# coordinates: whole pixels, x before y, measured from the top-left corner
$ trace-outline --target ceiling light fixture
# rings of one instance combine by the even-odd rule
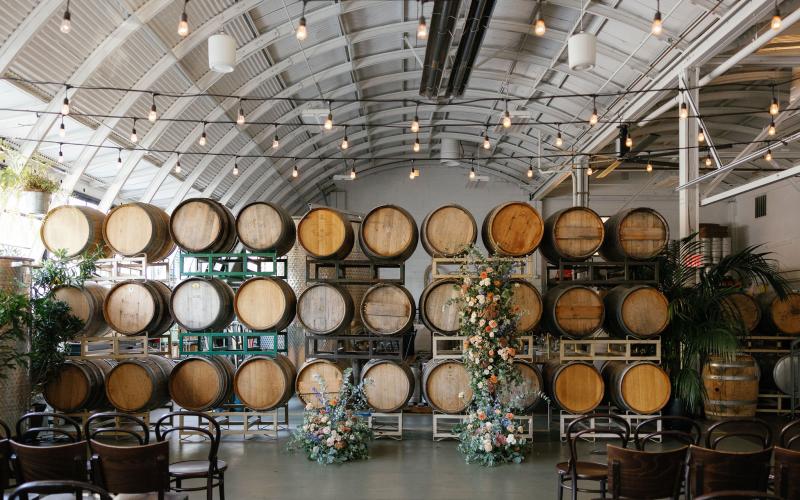
[[[475,180],[476,176],[476,174],[474,166],[472,166],[469,175],[469,179],[471,180]]]
[[[485,132],[482,145],[485,150],[489,150],[491,147],[491,143],[488,135],[488,131],[485,131]]]
[[[303,0],[302,5],[302,12],[301,17],[298,23],[298,27],[296,31],[296,38],[300,41],[304,41],[307,37],[308,34],[307,29],[307,24],[305,16],[306,0]]]
[[[325,130],[332,130],[333,126],[333,118],[330,100],[328,103],[329,107],[329,112],[327,116],[323,126]]]
[[[561,148],[563,145],[563,140],[562,135],[560,129],[560,124],[557,124],[557,135],[555,141],[555,143],[556,147]]]
[[[507,129],[511,127],[512,123],[509,111],[508,110],[508,99],[506,99],[505,102],[505,109],[502,120],[502,124],[503,128]]]
[[[135,144],[138,142],[138,136],[136,128],[136,118],[133,118],[132,131],[131,129],[130,141]]]
[[[776,134],[776,125],[773,119],[771,121],[768,127],[768,135],[773,136]]]
[[[687,119],[689,115],[687,103],[683,102],[680,105],[679,111],[679,115],[680,119]]]
[[[593,126],[597,124],[599,120],[599,118],[596,105],[596,96],[592,96],[593,102],[593,109],[592,114],[590,117],[589,122],[590,126]]]
[[[704,132],[702,128],[700,128],[698,132],[697,139],[698,142],[701,143],[705,142],[705,136]]]
[[[239,104],[236,121],[237,125],[241,126],[245,124],[246,123],[246,119],[243,108],[241,97],[239,100]]]
[[[272,145],[272,149],[274,150],[279,148],[280,146],[279,137],[277,133],[278,132],[276,132],[273,139]]]
[[[65,85],[65,96],[63,102],[62,101],[61,114],[64,116],[69,115],[70,111],[70,102],[68,94],[70,87],[68,84],[66,87]]]
[[[773,31],[777,31],[781,29],[782,24],[782,20],[780,11],[778,5],[778,0],[776,0],[775,3],[774,15],[773,16],[770,23],[770,27]]]
[[[64,162],[63,144],[60,143],[59,145],[58,162],[63,164]]]
[[[663,29],[662,16],[660,10],[660,2],[661,1],[657,0],[657,8],[655,13],[653,19],[651,26],[651,32],[654,36],[658,36],[662,34]]]
[[[202,132],[200,137],[198,140],[198,145],[201,146],[205,146],[207,143],[206,122],[202,122]]]
[[[155,99],[156,94],[154,92],[152,95],[152,102],[150,110],[148,115],[148,119],[150,122],[154,122],[158,119],[158,114]]]
[[[349,143],[347,133],[347,129],[345,125],[344,131],[344,135],[340,146],[342,150],[345,150],[349,148]]]
[[[64,138],[66,134],[65,124],[64,123],[64,115],[61,115],[59,130],[59,137]]]
[[[419,137],[417,136],[413,145],[413,152],[417,153],[418,152],[420,151],[421,147],[419,139]]]
[[[350,174],[350,178],[353,180],[355,180],[357,175],[356,172],[355,167],[355,163],[354,163],[351,169]]]
[[[62,19],[60,26],[60,31],[64,34],[68,34],[71,30],[71,15],[69,7],[70,5],[70,0],[67,0],[66,8],[63,14]]]
[[[234,163],[233,171],[232,172],[233,176],[238,176],[239,174],[238,161],[238,157],[236,157]]]
[[[772,100],[770,105],[769,110],[770,115],[775,116],[779,114],[780,108],[779,102],[775,94],[775,88],[773,84],[772,89]]]
[[[184,0],[183,10],[180,17],[177,30],[178,34],[182,37],[186,37],[189,33],[188,14],[187,16],[186,8],[189,0]]]
[[[293,178],[295,178],[299,177],[299,173],[297,165],[295,164],[293,168],[292,175]]]

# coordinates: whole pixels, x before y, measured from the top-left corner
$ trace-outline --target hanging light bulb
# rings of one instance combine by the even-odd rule
[[[67,0],[66,8],[62,17],[60,28],[61,33],[66,34],[70,33],[71,27],[71,16],[69,8],[70,2]]]
[[[529,168],[527,172],[527,176],[528,178],[532,178],[534,175],[534,173],[532,165],[529,165]]]
[[[697,139],[698,142],[701,143],[705,142],[705,136],[704,132],[702,128],[700,128],[698,132]]]
[[[354,165],[353,166],[351,169],[350,176],[351,179],[356,179],[356,171]]]
[[[427,40],[429,32],[428,29],[425,16],[421,15],[419,18],[419,21],[417,29],[417,38],[421,40]]]
[[[510,115],[508,110],[507,109],[504,113],[502,120],[502,126],[507,129],[511,127],[512,123]]]
[[[152,94],[152,104],[148,115],[148,119],[150,122],[154,122],[158,119],[158,114],[155,99],[155,94]]]
[[[654,36],[658,36],[662,34],[663,29],[662,16],[660,10],[660,1],[657,0],[657,8],[655,13],[653,19],[651,26],[651,32]]]
[[[469,175],[469,179],[473,181],[476,177],[476,173],[474,167],[475,166],[472,166]]]
[[[626,147],[631,148],[633,145],[633,140],[631,136],[629,134],[626,138],[625,145]]]
[[[136,128],[136,118],[133,118],[133,123],[130,137],[130,141],[135,144],[138,142],[138,136]]]
[[[680,119],[687,119],[689,115],[688,111],[688,107],[686,103],[682,102],[680,105],[679,111],[679,115]]]
[[[242,105],[241,98],[239,101],[239,105],[237,115],[236,123],[240,126],[244,125],[246,123],[246,119]]]
[[[592,176],[594,172],[591,166],[588,166],[586,170],[587,176]]]
[[[206,124],[207,123],[203,122],[202,127],[202,132],[200,137],[198,140],[198,145],[201,146],[205,146],[207,143]]]
[[[417,153],[418,152],[420,151],[421,147],[419,139],[419,137],[417,136],[413,145],[413,152]]]
[[[482,145],[485,150],[489,150],[491,147],[491,143],[489,138],[488,133],[485,133]]]
[[[295,164],[293,168],[292,175],[293,178],[297,178],[299,175],[299,173],[297,165]]]
[[[415,114],[414,118],[411,123],[410,129],[412,133],[416,133],[419,132],[420,125],[419,122],[418,116]]]
[[[63,164],[64,162],[63,144],[59,144],[58,162]]]
[[[774,14],[772,18],[770,24],[770,28],[774,31],[779,31],[782,25],[782,20],[780,11],[778,7],[778,2],[776,0]]]
[[[121,167],[122,162],[121,153],[121,149],[118,149],[118,154],[117,162]]]
[[[346,127],[345,129],[344,134],[344,135],[340,146],[342,150],[345,150],[349,148],[349,144]]]
[[[333,126],[333,117],[332,113],[330,109],[330,104],[329,107],[329,112],[324,123],[324,129],[327,130],[332,130]]]
[[[558,124],[557,127],[557,135],[555,141],[555,146],[559,148],[563,146],[563,140],[562,135],[560,129],[560,124]]]
[[[653,166],[649,160],[648,159],[648,163],[646,165],[646,171],[649,173],[653,171]]]
[[[186,11],[186,7],[189,0],[184,1],[183,9],[178,25],[177,31],[180,37],[186,37],[189,33],[189,29],[188,16]]]
[[[593,97],[593,110],[589,120],[589,124],[592,126],[596,125],[598,122],[599,118],[596,105],[596,97]]]
[[[62,116],[64,116],[69,115],[70,111],[70,101],[68,95],[69,90],[69,86],[65,86],[65,95],[64,99],[62,103],[61,112]]]
[[[174,169],[174,173],[176,174],[180,174],[181,172],[181,159],[180,154],[177,159],[176,164]]]
[[[769,162],[773,160],[773,156],[770,148],[769,147],[764,157],[765,160]]]
[[[301,17],[298,23],[298,27],[296,31],[296,36],[297,40],[302,41],[306,40],[308,34],[307,29],[307,24],[305,16],[306,0],[303,0],[302,7],[302,12]]]
[[[768,128],[768,135],[773,136],[776,134],[776,125],[773,119],[771,121]]]
[[[272,149],[277,149],[280,147],[279,138],[277,134],[278,133],[276,133],[273,139],[272,145]]]
[[[413,165],[410,170],[409,177],[409,179],[413,180],[416,177],[414,167],[413,169]]]
[[[779,102],[777,98],[774,94],[774,87],[773,90],[773,97],[770,105],[769,110],[770,115],[775,116],[779,113],[780,109],[780,107]]]
[[[239,174],[238,162],[238,158],[235,159],[232,175],[234,176],[238,176]]]
[[[544,35],[546,31],[546,26],[544,20],[540,17],[535,21],[534,28],[534,33],[538,36],[544,36]]]
[[[66,134],[66,132],[63,115],[62,114],[59,130],[59,136],[62,138],[64,138]]]
[[[705,165],[705,166],[709,167],[713,164],[711,156],[708,154],[707,154],[704,161]]]

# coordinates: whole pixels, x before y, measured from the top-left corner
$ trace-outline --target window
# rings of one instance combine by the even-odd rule
[[[755,218],[763,217],[767,215],[767,195],[763,194],[755,197]]]

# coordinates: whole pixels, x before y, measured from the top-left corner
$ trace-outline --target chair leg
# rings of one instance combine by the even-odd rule
[[[207,485],[206,489],[207,493],[207,500],[213,500],[213,475],[209,475],[207,479]]]
[[[180,478],[176,478],[175,481],[175,487],[178,492],[181,488],[181,485],[182,483]]]
[[[601,480],[600,483],[600,489],[601,499],[605,500],[606,498],[606,480]]]
[[[224,474],[222,471],[219,476],[219,496],[220,500],[225,500],[224,487]]]
[[[562,476],[559,474],[557,474],[557,500],[563,500],[563,487]]]
[[[571,499],[573,500],[577,500],[578,490],[578,482],[577,477],[573,476],[571,478]]]

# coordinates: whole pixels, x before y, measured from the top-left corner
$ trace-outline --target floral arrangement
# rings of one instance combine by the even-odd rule
[[[355,386],[351,381],[352,369],[347,369],[344,373],[342,385],[339,393],[329,399],[325,380],[319,374],[313,377],[319,388],[314,388],[314,394],[320,404],[307,404],[304,413],[303,424],[292,435],[289,442],[289,450],[302,450],[309,459],[321,464],[343,463],[368,458],[368,443],[373,438],[373,434],[366,421],[357,412],[366,410],[367,406],[363,388],[364,382]]]

